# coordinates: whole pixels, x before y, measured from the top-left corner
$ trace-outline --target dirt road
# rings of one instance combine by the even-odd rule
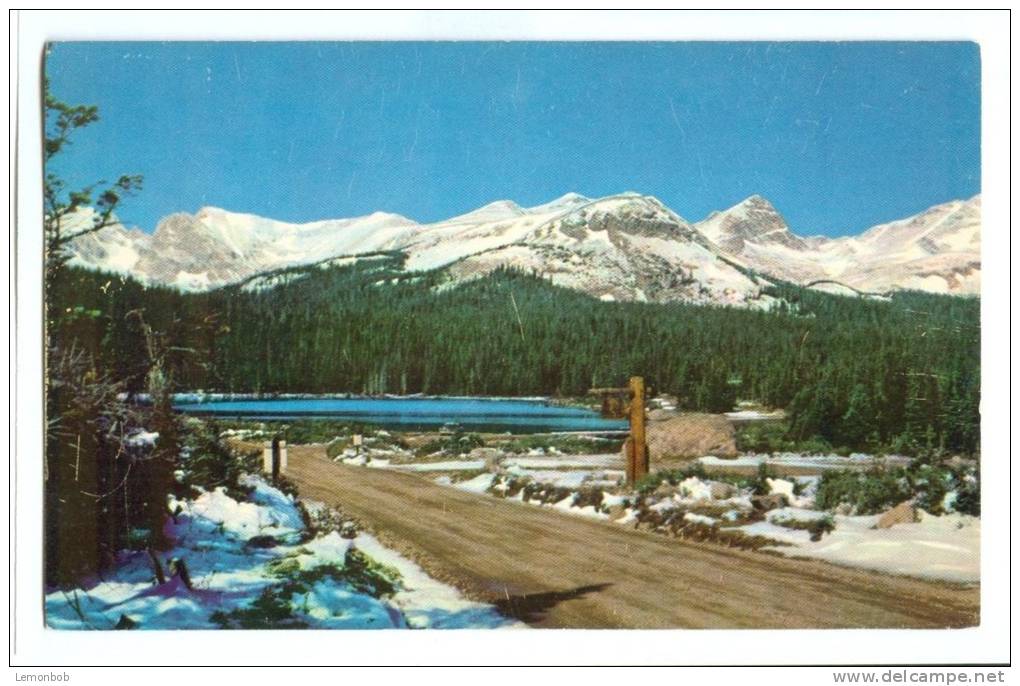
[[[470,597],[492,603],[533,626],[584,628],[720,628],[963,627],[978,623],[979,590],[840,568],[822,562],[794,560],[707,544],[694,544],[605,522],[440,486],[418,475],[336,464],[327,459],[321,446],[291,446],[287,476],[297,484],[302,497],[335,505],[354,517],[386,543],[421,564],[431,575],[458,587]]]

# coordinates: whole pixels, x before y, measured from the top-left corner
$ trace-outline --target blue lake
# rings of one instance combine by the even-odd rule
[[[457,424],[466,430],[492,432],[531,433],[554,431],[615,431],[628,429],[626,420],[603,419],[598,412],[587,409],[557,406],[540,400],[517,400],[470,398],[288,398],[284,399],[214,400],[198,402],[174,402],[174,408],[187,414],[260,420],[327,419],[375,425],[387,428],[411,430],[435,429],[449,423]]]

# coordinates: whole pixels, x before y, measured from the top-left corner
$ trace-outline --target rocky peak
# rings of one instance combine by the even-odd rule
[[[747,241],[758,244],[780,244],[796,250],[805,250],[807,246],[802,239],[791,233],[785,220],[771,202],[759,195],[753,195],[730,208],[722,212],[715,213],[699,225],[705,234],[726,251],[735,254],[742,252]]]

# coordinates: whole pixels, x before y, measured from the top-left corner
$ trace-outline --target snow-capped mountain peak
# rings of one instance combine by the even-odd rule
[[[507,264],[546,275],[554,282],[610,300],[675,300],[752,305],[768,302],[760,294],[764,282],[744,270],[807,285],[837,282],[859,290],[882,291],[900,287],[959,293],[977,293],[980,273],[980,197],[942,204],[910,218],[889,222],[849,238],[801,237],[792,232],[781,214],[768,200],[756,194],[693,225],[655,197],[631,192],[592,199],[571,192],[544,204],[525,208],[510,200],[500,200],[444,221],[422,224],[397,214],[378,212],[363,216],[295,224],[213,207],[166,216],[151,235],[115,225],[73,242],[73,264],[130,274],[146,282],[199,290],[238,282],[272,270],[392,249],[407,253],[407,270],[446,269],[455,281],[477,276]]]
[[[807,246],[802,239],[791,233],[785,219],[768,200],[759,195],[752,195],[729,209],[714,213],[697,225],[699,230],[727,252],[734,254],[740,254],[748,242],[763,245],[774,244],[783,245],[794,250],[805,250]]]
[[[591,202],[591,199],[577,193],[569,192],[547,203],[528,208],[528,212],[538,214],[542,214],[561,210],[565,210]]]

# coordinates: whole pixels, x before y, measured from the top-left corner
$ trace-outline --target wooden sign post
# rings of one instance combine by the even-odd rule
[[[617,418],[628,417],[630,427],[629,436],[624,445],[624,452],[626,460],[626,476],[628,484],[633,485],[649,472],[649,458],[646,441],[645,420],[645,398],[646,390],[643,377],[631,377],[627,388],[593,388],[588,391],[590,395],[602,395],[602,417]],[[624,398],[629,398],[629,402],[624,407]]]
[[[645,427],[645,392],[644,379],[640,377],[631,377],[629,382],[630,392],[629,418],[630,424],[630,436],[627,442],[627,483],[633,485],[644,476],[648,474],[649,466]]]

